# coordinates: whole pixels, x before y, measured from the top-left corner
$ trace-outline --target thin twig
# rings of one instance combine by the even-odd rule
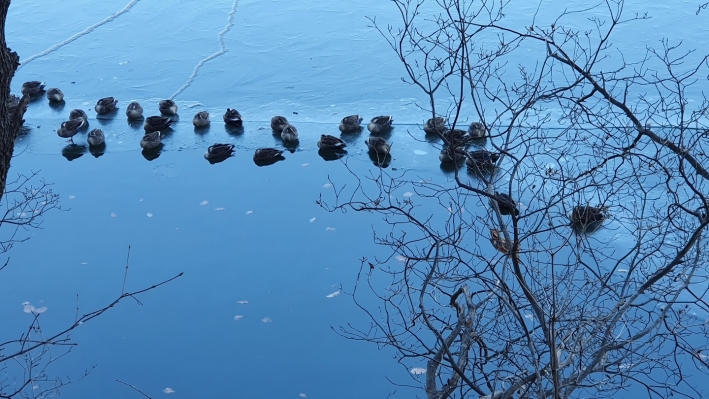
[[[151,397],[136,387],[130,384],[123,381],[117,379],[116,382],[122,383],[122,384],[126,385],[135,390],[147,398],[152,399]]]
[[[127,277],[129,266],[130,251],[131,249],[130,244],[128,247],[128,251],[126,263],[124,278],[121,295],[125,294],[125,288]]]

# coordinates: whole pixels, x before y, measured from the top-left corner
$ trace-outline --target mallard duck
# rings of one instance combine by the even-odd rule
[[[519,215],[519,210],[516,208],[517,204],[508,194],[496,192],[493,197],[497,202],[499,209],[501,213],[507,215],[513,213],[517,216]]]
[[[219,143],[209,146],[207,152],[204,154],[204,158],[208,160],[215,160],[224,159],[230,157],[234,153],[234,149],[235,145],[231,144],[220,144]]]
[[[276,116],[272,117],[271,122],[271,127],[273,131],[278,133],[282,132],[289,123],[287,119],[285,117],[276,115],[278,116]]]
[[[58,136],[64,138],[69,138],[73,144],[73,136],[77,134],[78,130],[82,128],[86,122],[80,118],[76,119],[72,119],[68,121],[63,122],[60,127],[57,131]]]
[[[238,111],[234,109],[227,108],[227,109],[223,117],[225,124],[236,127],[243,127],[243,122],[242,117]]]
[[[499,230],[495,229],[491,229],[490,232],[491,233],[490,240],[494,248],[500,252],[506,255],[510,255],[512,248],[510,244],[504,237]],[[515,252],[514,257],[521,265],[522,263],[519,257],[519,252]]]
[[[168,128],[174,122],[170,118],[166,117],[158,116],[151,116],[145,119],[144,128],[145,132],[150,132],[159,131]]]
[[[298,141],[298,132],[294,125],[288,124],[283,128],[283,129],[281,133],[281,137],[284,142],[293,142]]]
[[[439,155],[439,159],[441,163],[454,163],[454,162],[458,165],[462,165],[463,161],[466,156],[465,147],[452,147],[445,145]]]
[[[116,106],[118,101],[112,97],[105,97],[107,98],[102,98],[98,100],[95,106],[95,110],[97,114],[101,115],[110,113],[116,110]]]
[[[44,91],[45,86],[45,82],[35,81],[29,81],[24,83],[23,84],[21,90],[22,94],[26,94],[32,96],[34,96]]]
[[[437,133],[443,134],[447,129],[447,122],[446,118],[442,117],[437,117],[428,119],[424,125],[423,129],[426,134],[439,134]]]
[[[104,132],[100,129],[92,129],[88,134],[87,141],[90,147],[91,146],[99,146],[105,143],[105,136]]]
[[[339,126],[339,130],[344,133],[348,133],[355,132],[361,130],[361,123],[363,119],[358,115],[351,115],[343,118]]]
[[[488,151],[484,150],[477,150],[468,153],[468,157],[466,160],[466,164],[468,168],[472,170],[483,169],[488,168],[493,166],[495,162],[499,159],[500,155],[499,153],[492,153]]]
[[[470,141],[470,136],[468,136],[466,131],[459,129],[453,129],[447,131],[443,133],[443,137],[452,145],[458,147],[456,146],[461,146],[468,145]]]
[[[468,133],[471,138],[484,138],[486,135],[486,128],[484,124],[480,122],[472,122],[469,127],[468,129]]]
[[[178,107],[174,101],[167,99],[159,102],[159,110],[161,114],[166,115],[172,116],[177,114]]]
[[[127,107],[126,111],[126,115],[128,119],[135,120],[142,119],[143,117],[143,108],[139,103],[134,101],[130,103]]]
[[[373,134],[380,134],[388,132],[391,128],[393,120],[392,116],[378,116],[373,118],[368,125],[368,130]]]
[[[365,142],[370,152],[375,154],[379,156],[384,156],[389,155],[391,149],[391,145],[383,138],[379,137],[369,137]]]
[[[194,127],[199,128],[205,127],[209,125],[210,124],[209,113],[210,112],[205,111],[201,111],[196,114],[193,119],[193,123]]]
[[[49,101],[50,102],[60,103],[60,102],[64,101],[64,95],[62,91],[60,89],[56,88],[52,88],[48,89],[46,94]]]
[[[158,131],[154,131],[145,134],[141,140],[140,145],[143,149],[147,150],[151,150],[157,148],[161,144],[162,134]]]
[[[272,164],[281,160],[285,159],[282,155],[283,151],[272,148],[259,148],[254,152],[253,160],[257,165],[262,166]]]
[[[73,109],[70,113],[70,119],[81,119],[88,123],[88,117],[86,113],[83,110],[79,109]]]
[[[336,137],[329,135],[321,135],[321,137],[317,144],[318,148],[322,150],[328,150],[335,151],[345,149],[346,145],[344,141]]]
[[[596,207],[587,205],[585,206],[575,206],[573,209],[570,217],[572,224],[580,226],[587,226],[603,222],[608,217],[607,208],[602,206]]]

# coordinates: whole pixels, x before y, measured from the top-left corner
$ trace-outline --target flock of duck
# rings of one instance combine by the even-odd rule
[[[466,151],[469,146],[486,139],[487,129],[482,122],[472,122],[466,130],[448,128],[446,117],[434,117],[425,122],[423,129],[426,134],[445,138],[445,143],[439,155],[441,163],[457,166],[465,163],[470,172],[483,173],[492,171],[501,154],[481,149]],[[164,133],[176,120],[178,106],[174,101],[167,99],[159,102],[159,115],[144,117],[143,107],[137,102],[131,102],[126,109],[126,117],[132,121],[144,121],[143,126],[145,133],[139,143],[144,152],[159,151]],[[366,126],[372,135],[365,141],[372,159],[380,166],[388,165],[391,158],[391,144],[382,135],[387,135],[392,129],[393,118],[389,116],[375,116]],[[570,216],[573,224],[584,227],[592,227],[607,218],[607,209],[603,207],[576,206]],[[75,109],[70,112],[68,121],[63,122],[57,131],[58,137],[67,138],[73,144],[73,138],[77,133],[88,129],[88,116],[82,109]],[[277,115],[272,118],[270,125],[274,133],[280,135],[286,147],[298,144],[298,129],[283,116]],[[328,153],[337,158],[345,154],[346,143],[338,137],[322,134],[317,144],[321,152]],[[212,163],[220,162],[232,156],[236,147],[232,144],[215,143],[209,147],[203,157]],[[267,147],[256,149],[252,160],[259,166],[269,165],[284,159],[282,150]],[[517,203],[507,194],[496,192],[493,197],[502,213],[518,215]],[[363,119],[358,114],[342,118],[338,129],[343,133],[356,133],[360,131]],[[98,115],[110,115],[116,113],[118,101],[111,96],[98,100],[94,108]],[[227,126],[239,129],[243,128],[242,115],[235,109],[228,108],[222,118]],[[90,148],[105,147],[105,134],[100,128],[88,131],[87,142]],[[45,83],[38,81],[30,81],[22,85],[22,93],[31,96],[38,96],[45,91]],[[192,121],[195,128],[204,128],[210,125],[210,113],[202,110],[194,116]],[[59,88],[48,88],[45,94],[50,103],[63,103],[64,95]],[[11,95],[10,106],[18,104],[20,99]]]

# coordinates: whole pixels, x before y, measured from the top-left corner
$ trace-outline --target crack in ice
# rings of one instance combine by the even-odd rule
[[[37,54],[33,55],[22,61],[17,70],[21,69],[23,66],[38,58],[45,56],[70,43],[83,36],[91,32],[98,27],[112,21],[121,15],[129,11],[139,0],[131,0],[124,8],[102,20],[88,27],[84,30],[57,44]]]
[[[178,89],[170,98],[172,100],[190,86],[195,79],[200,69],[205,63],[227,52],[228,50],[224,43],[224,37],[234,25],[234,17],[240,0],[234,0],[230,13],[228,15],[227,23],[223,30],[218,33],[218,40],[220,44],[220,50],[210,55],[198,63],[195,67],[192,73],[185,84]]]

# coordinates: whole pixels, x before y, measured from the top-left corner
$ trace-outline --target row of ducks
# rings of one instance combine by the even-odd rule
[[[443,136],[447,142],[439,155],[439,160],[443,163],[466,164],[469,169],[480,172],[492,169],[501,155],[483,149],[467,152],[466,147],[476,141],[486,137],[487,129],[481,122],[472,122],[466,130],[448,128],[446,117],[435,117],[426,121],[423,129],[426,134]],[[139,144],[145,150],[153,150],[161,146],[163,135],[161,131],[169,128],[175,120],[169,117],[177,115],[178,107],[173,100],[163,100],[158,103],[161,116],[150,116],[145,119],[144,126],[145,134]],[[573,225],[586,226],[598,224],[607,218],[607,207],[577,206],[572,211],[571,218]],[[68,138],[73,142],[73,136],[88,127],[88,117],[83,110],[75,109],[70,112],[70,120],[63,122],[57,132],[60,137]],[[298,130],[283,116],[276,115],[271,120],[271,128],[286,143],[299,141]],[[259,148],[254,152],[253,161],[260,166],[272,164],[284,159],[282,150],[271,148]],[[378,158],[383,159],[390,156],[391,146],[384,137],[371,136],[365,142],[370,153]],[[233,156],[235,145],[218,143],[209,147],[204,157],[211,162],[218,162]],[[392,128],[393,118],[389,116],[375,116],[366,126],[373,135],[387,134]],[[344,141],[332,135],[321,135],[317,145],[321,151],[344,152],[346,145]],[[517,203],[507,194],[496,192],[493,197],[502,213],[518,215]],[[363,119],[358,115],[351,115],[342,119],[338,129],[343,133],[354,133],[360,131]],[[118,101],[111,96],[98,100],[94,108],[97,114],[102,115],[114,113],[117,109]],[[243,118],[237,110],[228,108],[222,118],[226,125],[238,128],[243,128]],[[22,93],[32,96],[36,96],[44,91],[45,83],[37,81],[31,81],[22,84]],[[88,133],[87,142],[92,147],[105,145],[105,135],[101,129],[93,129]],[[126,116],[131,120],[143,119],[143,107],[137,102],[131,102],[126,108]],[[206,111],[200,111],[193,117],[193,124],[197,129],[210,125],[210,114]],[[64,94],[59,88],[50,88],[45,92],[50,102],[64,102]],[[9,104],[16,104],[20,100],[14,96]]]
[[[467,131],[456,129],[449,130],[446,125],[447,121],[442,116],[428,120],[424,126],[424,131],[428,134],[442,134],[451,143],[463,145],[472,140],[484,138],[486,133],[486,128],[481,122],[472,122]],[[158,103],[161,116],[150,116],[145,119],[144,127],[146,134],[167,129],[175,121],[169,117],[177,115],[178,106],[173,100],[163,100]],[[70,120],[63,123],[58,132],[59,136],[73,141],[72,137],[79,131],[87,127],[89,119],[82,110],[76,109],[70,112]],[[298,131],[284,116],[274,116],[271,121],[271,127],[274,132],[279,133],[284,142],[298,142]],[[373,134],[385,134],[391,130],[393,121],[392,116],[375,116],[367,125],[368,130]],[[358,115],[351,115],[342,119],[338,129],[344,133],[352,133],[360,131],[363,119]],[[117,109],[117,100],[113,97],[108,97],[98,100],[94,108],[97,114],[102,115],[114,113]],[[243,127],[243,118],[237,110],[228,108],[223,117],[225,124],[239,128]],[[44,91],[45,83],[38,81],[32,81],[22,84],[22,93],[35,96]],[[137,102],[132,102],[127,106],[126,113],[129,120],[143,120],[143,107]],[[200,111],[193,117],[193,125],[197,128],[209,127],[210,121],[210,114],[206,111]],[[51,88],[46,91],[48,100],[52,102],[64,102],[64,94],[59,88]],[[371,150],[383,154],[388,154],[390,147],[385,141],[375,140],[370,147]],[[452,159],[458,147],[454,146],[452,151],[447,151],[448,159]],[[333,146],[338,148],[342,143],[332,142]],[[148,138],[147,143],[156,142]]]

